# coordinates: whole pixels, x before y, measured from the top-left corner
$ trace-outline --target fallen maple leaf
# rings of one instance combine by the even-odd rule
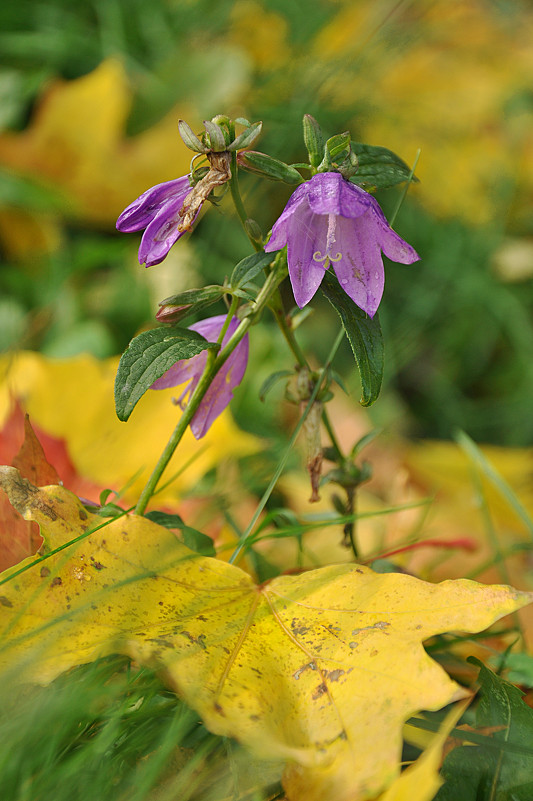
[[[13,507],[4,491],[0,489],[0,570],[4,570],[32,554],[36,553],[42,542],[38,527],[34,522],[24,520],[21,516]],[[37,486],[43,486],[49,484],[58,484],[60,480],[58,474],[46,459],[43,449],[31,425],[27,414],[24,419],[24,439],[18,452],[12,460],[12,465],[20,471],[21,476],[30,480]]]
[[[417,709],[437,709],[466,694],[423,649],[422,642],[431,636],[448,630],[480,631],[502,616],[531,601],[532,595],[501,586],[486,587],[464,580],[432,585],[403,574],[380,575],[360,566],[336,565],[294,576],[281,576],[259,587],[240,568],[192,553],[167,530],[142,517],[128,516],[106,523],[86,511],[75,496],[59,486],[36,489],[13,468],[0,467],[0,482],[15,507],[27,518],[39,522],[48,557],[37,562],[31,558],[1,576],[0,617],[3,633],[0,664],[16,669],[17,676],[46,683],[69,667],[117,652],[162,669],[170,684],[199,713],[213,733],[234,737],[263,758],[283,758],[287,763],[283,782],[289,799],[351,801],[373,797],[388,786],[398,773],[402,725]]]
[[[125,503],[136,501],[167,441],[181,413],[171,401],[176,389],[147,392],[138,404],[127,426],[116,418],[112,391],[119,358],[100,360],[86,354],[68,359],[49,359],[41,354],[25,351],[0,357],[0,439],[18,401],[29,414],[43,444],[48,460],[56,467],[64,484],[78,494],[97,502],[100,490],[110,488],[118,492],[128,486],[122,497]],[[206,473],[226,459],[254,452],[259,446],[259,439],[239,430],[232,421],[231,413],[227,411],[217,419],[205,438],[199,444],[188,430],[169,467],[168,476],[179,475],[156,495],[158,506],[174,508],[185,492],[195,487]],[[15,449],[12,449],[3,460],[10,461]],[[0,456],[5,451],[0,442]]]

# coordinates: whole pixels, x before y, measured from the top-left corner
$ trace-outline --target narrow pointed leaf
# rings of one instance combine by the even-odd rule
[[[383,377],[384,359],[384,352],[382,332],[377,313],[372,319],[353,302],[340,287],[337,280],[327,271],[320,288],[340,316],[354,355],[360,374],[362,389],[361,405],[368,406],[375,402],[380,392]]]
[[[158,328],[141,334],[132,340],[120,360],[115,383],[115,405],[118,418],[126,422],[138,401],[156,379],[160,378],[176,361],[193,357],[207,348],[217,347],[215,343],[208,343],[206,339],[196,332],[185,329]]]

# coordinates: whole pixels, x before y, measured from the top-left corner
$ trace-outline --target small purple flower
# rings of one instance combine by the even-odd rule
[[[177,179],[156,185],[145,192],[126,208],[120,215],[116,224],[118,230],[124,232],[134,232],[145,229],[139,250],[139,264],[146,263],[147,267],[158,264],[164,260],[173,244],[189,229],[192,223],[185,219],[184,203],[191,190],[188,174]]]
[[[326,269],[332,264],[341,286],[353,301],[371,317],[375,314],[383,294],[384,272],[381,251],[392,261],[408,264],[420,259],[415,250],[395,233],[389,225],[377,201],[365,191],[344,179],[339,172],[317,173],[294,191],[284,210],[272,229],[272,235],[264,251],[273,252],[287,246],[288,269],[296,303],[301,308],[311,300],[320,285]]]
[[[216,419],[229,404],[233,396],[233,391],[240,383],[247,367],[249,344],[246,334],[217,373],[193,417],[190,426],[195,439],[202,438]],[[151,385],[151,389],[161,390],[189,382],[176,402],[183,410],[185,396],[193,393],[205,368],[207,357],[207,349],[189,359],[177,361],[165,374]],[[219,315],[198,322],[188,327],[206,338],[209,342],[217,342],[227,315]],[[233,316],[222,342],[223,347],[239,326],[239,319]]]

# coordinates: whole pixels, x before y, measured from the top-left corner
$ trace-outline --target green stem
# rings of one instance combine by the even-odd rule
[[[280,329],[290,349],[300,366],[310,369],[307,359],[295,337],[292,327],[287,320],[283,307],[282,297],[279,288],[277,288],[269,305],[274,315]],[[248,218],[242,199],[238,182],[238,172],[236,154],[232,153],[230,189],[235,207],[244,229],[256,251],[262,250],[261,245],[250,237],[246,228],[246,222]],[[323,408],[322,418],[333,448],[340,459],[345,458],[333,430],[326,408]]]
[[[214,377],[246,334],[257,316],[267,304],[280,279],[279,274],[272,272],[266,280],[255,301],[253,313],[244,319],[225,346],[211,362],[207,361],[205,369],[179,421],[161,455],[139,498],[138,502],[135,508],[135,513],[140,515],[144,513],[161,477],[206,393]]]
[[[330,439],[331,444],[339,460],[340,465],[345,458],[330,420],[326,409],[324,407],[322,414],[322,421],[326,429],[328,435]]]
[[[231,195],[238,215],[245,231],[252,245],[258,253],[262,248],[261,244],[251,237],[247,229],[246,223],[249,218],[246,213],[240,192],[238,177],[238,170],[236,153],[232,151],[231,164],[231,178],[229,182]]]
[[[257,507],[255,512],[237,547],[230,558],[228,563],[234,563],[243,549],[268,501],[273,490],[285,466],[301,428],[315,401],[321,388],[322,383],[329,367],[333,360],[340,344],[345,334],[344,329],[341,329],[338,334],[332,347],[325,364],[314,387],[312,394],[302,415],[295,428],[285,452],[277,467],[275,472]]]

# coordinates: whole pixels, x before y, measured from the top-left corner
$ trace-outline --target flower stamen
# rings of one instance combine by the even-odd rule
[[[337,219],[334,214],[328,214],[328,228],[326,238],[326,250],[323,256],[320,251],[315,251],[312,257],[314,261],[319,263],[328,260],[324,267],[326,270],[330,263],[338,263],[342,258],[342,253],[337,251],[334,256],[331,252],[336,241],[336,235]]]

